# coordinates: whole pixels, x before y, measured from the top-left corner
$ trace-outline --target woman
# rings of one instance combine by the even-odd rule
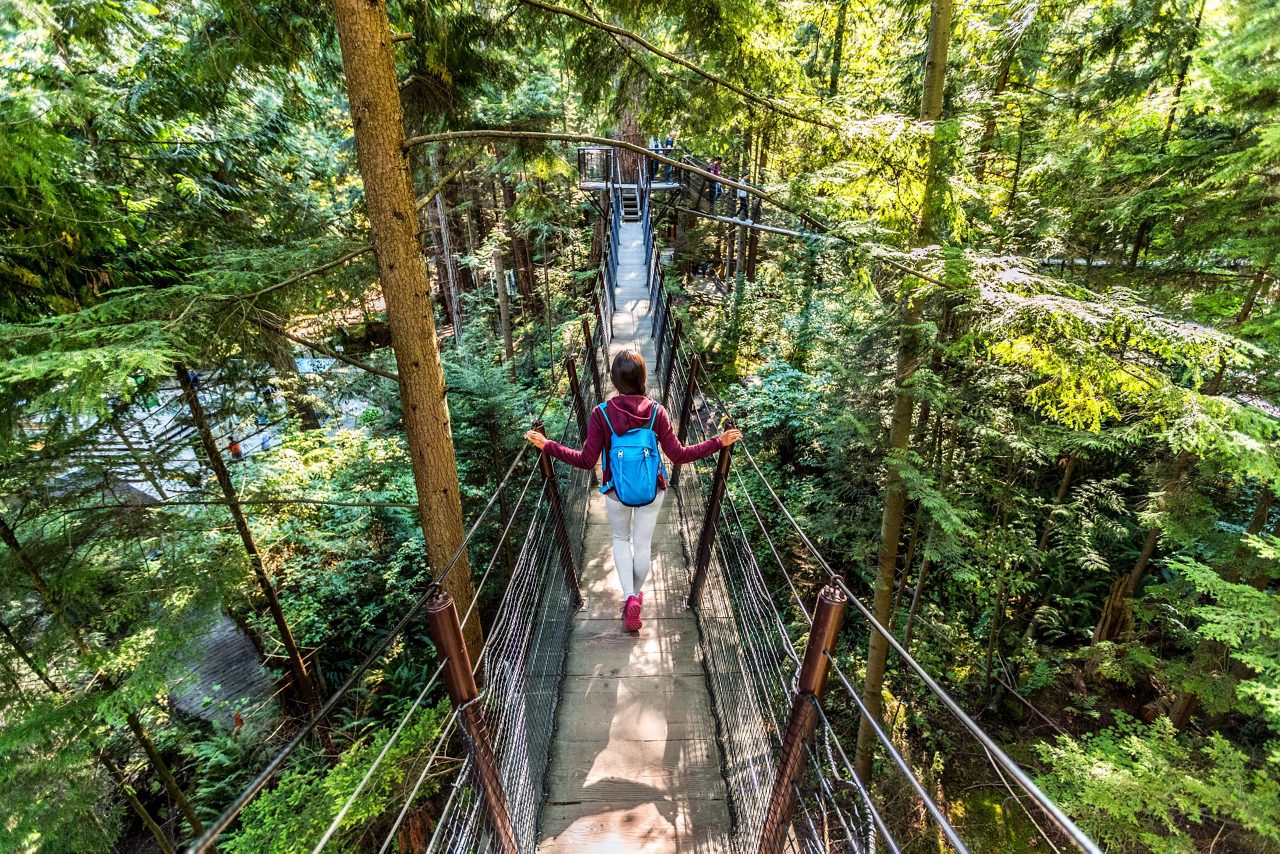
[[[525,438],[552,457],[582,469],[592,469],[603,453],[603,482],[606,488],[606,505],[611,528],[614,563],[625,600],[621,613],[626,631],[638,631],[642,625],[643,586],[650,569],[652,538],[667,486],[665,475],[659,470],[655,499],[645,506],[630,507],[620,501],[612,488],[608,449],[615,431],[619,435],[634,428],[652,428],[663,451],[674,465],[686,464],[708,456],[742,438],[742,432],[734,428],[696,445],[682,446],[674,431],[665,409],[645,396],[647,370],[644,360],[638,353],[623,351],[616,355],[611,365],[610,378],[618,394],[607,402],[605,412],[598,407],[592,410],[584,445],[581,451],[566,447],[534,431],[526,432]]]

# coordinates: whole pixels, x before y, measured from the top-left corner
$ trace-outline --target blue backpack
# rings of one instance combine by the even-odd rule
[[[637,427],[619,435],[613,428],[607,413],[607,403],[600,403],[599,408],[612,435],[612,439],[609,454],[610,481],[599,488],[602,493],[613,489],[618,500],[626,506],[635,507],[645,506],[653,502],[657,495],[658,474],[666,475],[659,451],[657,436],[653,428],[659,405],[653,404],[653,412],[647,427]]]

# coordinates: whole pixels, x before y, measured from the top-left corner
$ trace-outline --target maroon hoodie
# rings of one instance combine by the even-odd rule
[[[546,442],[545,450],[550,456],[581,469],[592,469],[602,454],[611,444],[612,432],[597,406],[591,411],[585,443],[581,450],[575,450],[553,441]],[[682,446],[672,427],[665,408],[660,406],[653,427],[661,449],[674,465],[690,463],[711,455],[722,447],[718,436],[694,445]],[[620,434],[637,427],[647,427],[656,403],[643,395],[619,395],[607,400],[608,417],[614,431]],[[611,482],[607,450],[603,456],[603,483]],[[667,485],[664,477],[659,474],[659,487],[665,490]]]

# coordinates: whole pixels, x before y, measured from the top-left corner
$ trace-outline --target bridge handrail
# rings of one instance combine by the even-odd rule
[[[740,446],[756,476],[809,553],[845,594],[873,631],[879,633],[947,710],[983,747],[995,763],[1009,774],[1020,789],[1035,802],[1062,832],[1084,852],[1099,852],[1097,845],[1039,789],[1031,779],[959,705],[950,695],[875,617],[830,565],[801,527],[767,479],[745,440]],[[670,331],[670,323],[664,322],[655,329],[658,365],[665,368],[668,374],[679,365],[678,353],[683,342]],[[661,316],[665,318],[669,312],[669,302],[663,278],[660,273],[650,277],[651,300],[661,307]],[[929,810],[951,842],[963,850],[963,843],[933,804]],[[715,389],[704,390],[701,383],[696,384],[704,399],[711,402],[724,414],[730,411]],[[879,726],[875,726],[877,740],[886,745],[894,762],[913,779]],[[784,574],[802,612],[809,615],[784,567]],[[847,680],[842,680],[865,717],[867,711]],[[916,780],[913,788],[924,795]],[[933,802],[925,797],[927,806]]]
[[[1047,797],[1022,769],[960,706],[955,700],[875,617],[843,579],[837,574],[805,533],[764,475],[746,443],[742,442],[742,450],[759,480],[811,555],[842,590],[870,627],[884,638],[889,645],[952,715],[986,750],[995,762],[1010,774],[1016,784],[1053,820],[1054,824],[1082,850],[1095,854],[1100,854],[1100,849],[1051,799]],[[865,716],[866,710],[837,665],[835,669],[844,686]],[[715,395],[718,403],[724,403]]]
[[[203,834],[187,846],[184,854],[200,854],[210,848],[254,798],[269,784],[292,754],[322,725],[325,720],[420,614],[428,601],[449,577],[464,555],[501,496],[531,446],[523,442],[497,486],[491,493],[447,563],[431,580],[402,616],[379,639],[364,658],[298,731],[268,762],[219,816],[207,825]],[[550,381],[551,389],[543,400],[536,420],[541,421],[553,401],[563,396],[560,387],[565,375],[558,373],[553,365]],[[598,325],[598,337],[608,341],[601,331],[606,312],[602,305]],[[594,339],[584,342],[584,348],[594,350],[597,345]],[[503,536],[510,530],[510,521]]]

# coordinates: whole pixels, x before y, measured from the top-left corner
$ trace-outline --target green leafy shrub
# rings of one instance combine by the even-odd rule
[[[1112,851],[1195,851],[1194,832],[1208,829],[1210,837],[1221,823],[1241,827],[1251,838],[1251,850],[1280,850],[1280,766],[1275,753],[1268,759],[1256,762],[1216,733],[1203,740],[1180,736],[1166,717],[1148,725],[1117,711],[1115,725],[1077,739],[1063,734],[1054,742],[1037,746],[1037,754],[1050,767],[1039,783],[1089,833]]]
[[[322,767],[297,767],[282,774],[274,787],[258,796],[243,812],[239,830],[220,841],[220,849],[227,854],[287,854],[310,851],[367,772],[393,730],[384,727],[367,743],[346,751],[336,766],[327,770]],[[368,831],[384,813],[401,808],[406,791],[413,785],[447,718],[447,701],[432,709],[421,710],[404,730],[347,814],[331,843],[332,850],[354,850],[356,839]],[[440,784],[429,777],[416,795],[420,801],[435,793]]]

